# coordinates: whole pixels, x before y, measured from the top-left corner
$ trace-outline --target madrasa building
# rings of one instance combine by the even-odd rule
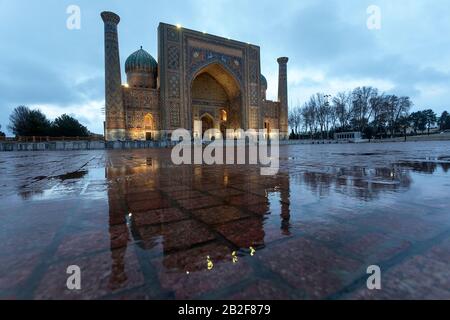
[[[287,66],[288,58],[284,57],[278,58],[279,70],[278,101],[266,100],[267,80],[261,73],[260,56],[260,47],[255,45],[228,39],[160,22],[158,29],[158,62],[141,47],[127,58],[125,63],[126,83],[122,83],[119,49],[118,26],[121,18],[116,14],[111,12],[102,12],[101,16],[104,23],[105,51],[105,137],[106,141],[125,140],[160,140],[170,138],[173,130],[184,128],[190,131],[193,137],[200,137],[209,129],[214,129],[217,134],[225,134],[227,129],[265,129],[269,132],[278,128],[281,140],[288,137],[288,107]]]

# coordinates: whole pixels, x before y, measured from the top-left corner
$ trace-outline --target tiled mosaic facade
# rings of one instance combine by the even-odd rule
[[[280,129],[282,138],[287,136],[287,85],[286,68],[287,58],[280,58],[279,102],[266,100],[267,82],[261,75],[260,56],[260,47],[162,23],[158,26],[158,62],[142,49],[134,53],[127,59],[126,68],[128,84],[122,85],[121,80],[117,27],[120,19],[116,14],[105,11],[102,15],[105,25],[106,109],[105,134],[106,140],[132,140],[167,139],[173,130],[181,127],[189,130],[195,135],[202,135],[206,129],[214,128],[225,133],[225,129]],[[205,116],[209,127],[206,127]],[[264,125],[270,122],[270,127]]]

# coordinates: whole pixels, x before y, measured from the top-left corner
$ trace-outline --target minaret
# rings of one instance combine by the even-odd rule
[[[278,100],[280,103],[279,123],[280,127],[280,138],[284,139],[288,137],[288,97],[287,74],[287,64],[289,59],[286,57],[281,57],[277,60],[279,64],[279,73],[278,96]]]
[[[101,16],[104,22],[105,44],[105,130],[105,138],[107,141],[122,140],[126,140],[125,123],[125,114],[123,105],[122,88],[119,49],[117,27],[120,21],[120,17],[116,14],[112,12],[102,12]]]

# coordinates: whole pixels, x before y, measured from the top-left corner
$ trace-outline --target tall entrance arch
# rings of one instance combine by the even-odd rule
[[[161,125],[164,131],[163,135],[170,136],[173,131],[179,128],[187,129],[193,134],[201,135],[200,119],[203,114],[208,113],[214,117],[214,127],[220,132],[229,128],[236,129],[240,128],[244,130],[262,128],[264,114],[262,96],[260,57],[260,48],[256,45],[215,36],[210,34],[162,23],[158,29],[158,81],[161,106]],[[213,87],[218,90],[207,90]]]
[[[193,133],[194,137],[201,137],[207,129],[216,129],[215,137],[225,133],[227,129],[237,129],[244,128],[243,123],[242,91],[238,82],[232,74],[224,67],[219,63],[215,62],[208,65],[199,70],[193,77],[190,88],[192,122]]]
[[[201,129],[202,137],[204,137],[206,132],[211,129],[214,129],[215,127],[214,119],[211,115],[207,114],[203,114],[200,118],[201,125]]]

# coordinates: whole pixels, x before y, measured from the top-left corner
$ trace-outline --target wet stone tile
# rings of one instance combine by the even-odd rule
[[[216,239],[214,235],[207,227],[200,223],[194,220],[184,220],[182,221],[176,222],[162,226],[161,229],[161,234],[163,237],[163,246],[165,251],[179,250],[189,248],[195,245]]]
[[[256,204],[265,203],[267,202],[267,199],[264,197],[251,194],[247,194],[230,197],[228,202],[232,205],[243,206]]]
[[[407,215],[408,214],[399,214],[394,211],[392,212],[387,211],[383,212],[379,212],[374,214],[361,216],[360,218],[354,219],[353,223],[357,223],[364,226],[375,228],[383,232],[390,234],[395,234],[398,238],[410,239],[414,241],[420,241],[432,238],[441,232],[447,227],[445,226],[434,223],[428,223],[422,219]]]
[[[350,299],[423,299],[450,299],[450,285],[448,265],[439,261],[434,260],[428,253],[423,256],[412,256],[397,265],[386,271],[381,270],[382,274],[381,283],[381,290],[367,290],[367,288],[361,287],[357,289],[346,297]]]
[[[98,183],[94,184],[90,183],[84,191],[84,194],[92,194],[99,193],[107,191],[107,184],[105,183]]]
[[[157,249],[160,245],[161,239],[163,234],[162,231],[162,227],[159,223],[158,225],[143,225],[136,228],[132,228],[131,230],[133,238],[137,241],[137,244],[146,250],[149,251]],[[161,247],[161,252],[163,251]]]
[[[153,263],[163,265],[166,270],[173,272],[190,273],[198,271],[207,271],[207,256],[214,262],[212,263],[229,262],[233,260],[231,254],[233,250],[227,246],[217,241],[215,241],[191,248],[167,254],[162,257],[159,257],[153,260]]]
[[[257,204],[245,206],[245,208],[255,214],[261,215],[263,216],[271,213],[269,203],[260,203],[258,204]]]
[[[289,300],[293,298],[301,298],[300,294],[297,296],[291,292],[287,291],[285,287],[280,287],[276,281],[273,281],[260,279],[251,283],[243,288],[240,288],[239,292],[230,295],[226,299],[235,300]]]
[[[182,190],[180,191],[175,191],[167,192],[168,197],[175,200],[191,199],[203,197],[205,195],[204,194],[198,191],[188,190]]]
[[[252,275],[252,269],[246,263],[242,262],[235,264],[228,262],[215,262],[212,270],[203,269],[199,271],[190,272],[188,273],[172,272],[162,267],[160,264],[156,263],[155,266],[159,271],[159,280],[163,289],[167,291],[172,292],[175,299],[188,299],[201,298],[223,290],[228,291],[247,279]]]
[[[134,289],[120,291],[119,293],[113,294],[102,298],[102,299],[122,301],[126,301],[131,300],[131,301],[142,300],[153,300],[170,299],[174,299],[170,294],[166,294],[157,290],[143,286],[144,287],[132,288]]]
[[[210,183],[198,182],[200,183],[195,183],[192,187],[200,191],[207,192],[213,191],[224,187],[223,183],[222,185],[217,183]]]
[[[131,213],[147,211],[152,210],[165,208],[169,208],[171,205],[169,200],[160,196],[160,197],[152,199],[145,200],[132,202],[127,202],[128,208]]]
[[[41,250],[33,250],[28,252],[19,254],[9,255],[0,255],[0,299],[5,299],[9,297],[22,296],[27,293],[27,281],[32,275],[34,271],[42,261],[45,251]]]
[[[340,222],[333,220],[329,221],[315,220],[306,220],[304,221],[292,221],[292,228],[302,235],[312,240],[315,240],[330,247],[339,248],[346,245],[350,245],[359,237],[366,234],[367,231],[363,231],[357,226]]]
[[[196,210],[192,212],[193,216],[198,219],[209,225],[214,225],[221,224],[235,220],[241,219],[248,216],[248,215],[244,213],[238,209],[234,207],[228,206],[218,206],[209,208]]]
[[[431,246],[427,253],[427,256],[437,261],[439,261],[445,264],[450,265],[450,255],[448,254],[450,251],[450,237],[448,237],[443,240]]]
[[[304,292],[309,299],[318,299],[325,298],[334,293],[358,276],[361,271],[362,265],[358,262],[349,258],[342,257],[315,241],[308,240],[304,238],[297,238],[288,240],[273,246],[264,251],[258,252],[257,257],[263,265],[275,272],[289,284]]]
[[[168,192],[183,191],[189,191],[192,189],[188,186],[176,184],[175,185],[161,186],[159,189],[164,192]]]
[[[129,203],[156,199],[160,199],[162,197],[160,192],[158,191],[150,190],[152,191],[144,191],[129,193],[126,194],[126,201]]]
[[[14,212],[15,216],[12,220],[14,224],[10,224],[3,220],[5,224],[1,227],[0,238],[1,247],[0,254],[5,255],[10,254],[14,255],[25,251],[45,248],[51,245],[58,232],[64,225],[68,217],[68,213],[64,211],[58,211],[55,206],[54,210],[39,212],[20,211]],[[15,224],[15,228],[10,227]]]
[[[147,211],[134,213],[132,216],[132,223],[138,227],[146,225],[159,224],[172,222],[182,220],[189,217],[178,209],[173,207],[171,208],[167,208]]]
[[[100,251],[108,250],[110,246],[110,239],[107,233],[98,231],[99,232],[94,231],[90,232],[84,232],[68,235],[62,239],[60,244],[57,249],[54,259],[58,260],[76,257],[88,254],[93,252]]]
[[[222,204],[222,200],[216,197],[208,196],[203,196],[203,197],[191,199],[185,199],[179,200],[177,201],[181,207],[186,208],[184,209],[191,210],[198,209],[212,206],[216,206]]]
[[[104,199],[93,201],[91,200],[83,201],[82,206],[71,216],[71,220],[74,221],[71,225],[74,229],[84,231],[95,229],[99,229],[104,230],[106,226],[110,225],[110,209],[108,203]],[[124,215],[125,210],[121,210],[120,215]]]
[[[340,248],[340,252],[353,257],[361,259],[364,261],[369,261],[369,264],[376,264],[382,261],[386,261],[407,250],[412,246],[411,242],[404,240],[400,240],[393,238],[386,234],[380,233],[367,233],[351,241],[349,241]]]
[[[266,245],[279,240],[283,240],[287,238],[292,237],[296,230],[293,230],[293,228],[279,217],[272,217],[272,219],[265,218],[264,223],[264,242]]]
[[[265,234],[263,226],[263,220],[260,218],[248,218],[241,220],[233,221],[217,226],[215,229],[236,246],[240,248],[248,248],[251,246],[256,247],[264,244],[264,238]]]
[[[144,285],[144,278],[139,266],[137,258],[132,247],[118,249],[81,258],[74,258],[67,261],[50,265],[39,284],[33,298],[38,300],[45,299],[71,300],[74,299],[98,299],[111,294]],[[66,284],[68,276],[66,272],[69,265],[75,265],[79,266],[82,274],[81,290],[68,290]]]
[[[224,198],[227,198],[238,195],[242,195],[243,193],[244,192],[233,188],[219,188],[221,189],[211,190],[206,191],[211,195]]]

